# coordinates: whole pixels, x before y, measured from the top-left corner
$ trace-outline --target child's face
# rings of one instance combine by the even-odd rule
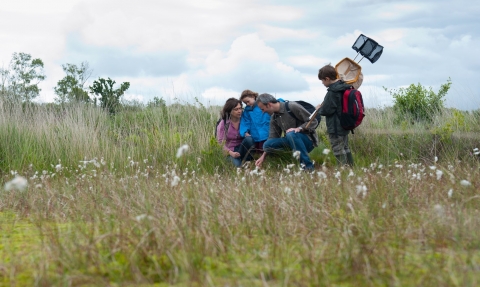
[[[252,97],[248,96],[248,97],[243,98],[242,102],[246,105],[252,107],[254,106],[255,102],[255,101],[254,97]]]
[[[324,78],[326,79],[321,79],[322,84],[326,87],[329,87],[333,82],[334,84],[335,80],[333,80],[328,77]]]

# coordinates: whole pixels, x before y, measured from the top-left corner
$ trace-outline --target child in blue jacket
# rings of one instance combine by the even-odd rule
[[[241,95],[240,99],[246,106],[243,113],[241,117],[240,126],[239,132],[242,137],[246,137],[251,136],[255,143],[255,149],[260,152],[263,152],[263,143],[267,140],[269,135],[270,115],[267,113],[263,113],[261,109],[256,105],[256,99],[259,94],[250,90],[244,90]]]

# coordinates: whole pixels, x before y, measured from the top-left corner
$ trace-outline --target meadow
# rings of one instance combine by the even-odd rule
[[[467,112],[447,108],[429,123],[414,122],[407,118],[400,118],[389,108],[367,110],[367,117],[349,141],[356,161],[355,168],[337,167],[329,148],[323,122],[317,129],[321,143],[311,154],[316,163],[316,172],[303,173],[291,153],[268,158],[261,170],[249,164],[238,170],[226,161],[213,138],[219,107],[206,107],[199,103],[152,107],[127,106],[114,117],[91,105],[16,105],[0,102],[0,164],[2,189],[0,193],[0,286],[479,286],[480,279],[480,110]]]

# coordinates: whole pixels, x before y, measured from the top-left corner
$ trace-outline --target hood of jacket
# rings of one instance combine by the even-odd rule
[[[345,83],[341,80],[338,81],[330,85],[327,90],[330,91],[337,93],[335,92],[342,92],[342,94],[345,90],[350,89],[351,85],[349,85]]]

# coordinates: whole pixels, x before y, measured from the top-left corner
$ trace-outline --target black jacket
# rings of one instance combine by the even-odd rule
[[[326,120],[327,132],[330,134],[336,134],[342,136],[346,135],[351,131],[341,128],[339,116],[341,112],[341,103],[344,91],[350,88],[350,85],[344,83],[344,82],[340,80],[328,86],[327,92],[322,105],[319,111],[319,115],[325,116]]]

